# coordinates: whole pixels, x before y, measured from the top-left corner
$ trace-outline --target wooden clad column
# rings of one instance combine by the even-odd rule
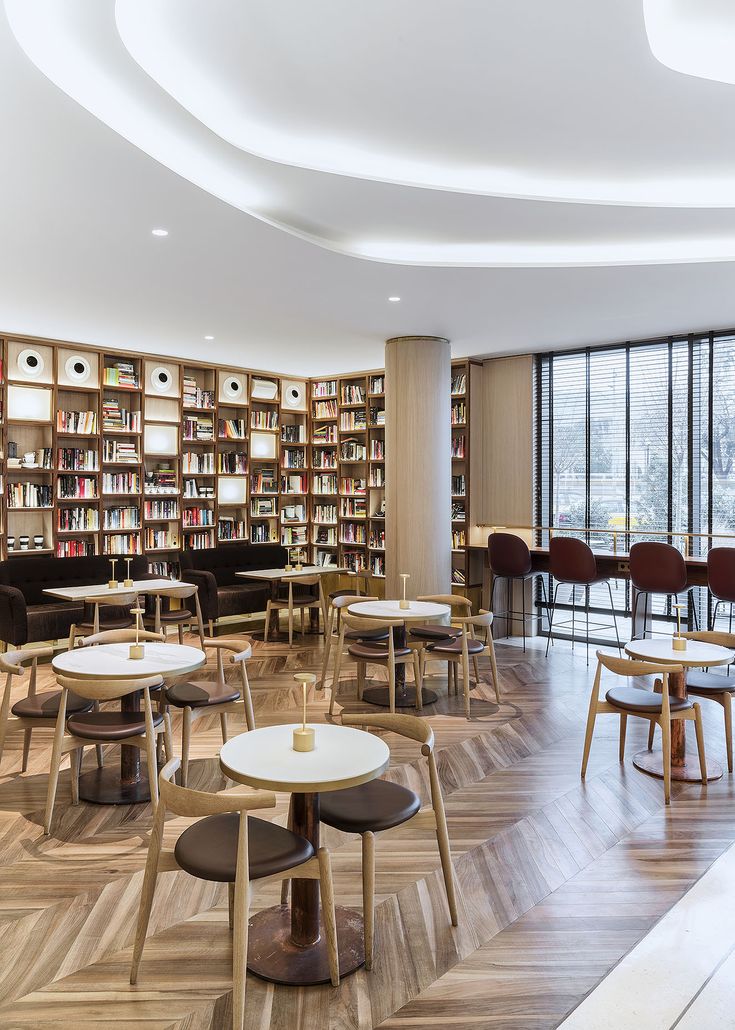
[[[386,598],[401,597],[401,573],[410,573],[406,594],[411,598],[426,594],[450,593],[451,589],[451,448],[450,410],[451,357],[449,341],[443,338],[411,336],[389,339],[386,344]]]

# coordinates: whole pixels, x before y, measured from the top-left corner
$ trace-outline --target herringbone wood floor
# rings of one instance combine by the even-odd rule
[[[663,808],[661,784],[617,759],[617,719],[600,719],[586,784],[579,780],[581,745],[592,670],[565,645],[556,645],[551,655],[499,645],[503,703],[498,709],[489,686],[473,693],[472,722],[465,721],[460,700],[446,698],[446,677],[435,676],[441,700],[425,713],[435,730],[460,894],[460,927],[449,927],[433,833],[416,823],[380,838],[378,852],[375,968],[345,979],[339,988],[286,989],[248,978],[248,1030],[356,1030],[422,1028],[541,1030],[554,1027],[735,839],[732,777],[703,787],[676,784],[670,810]],[[151,819],[150,807],[110,808],[70,805],[68,771],[62,772],[54,836],[41,835],[50,737],[39,734],[26,775],[20,775],[20,738],[9,738],[0,773],[0,1028],[144,1030],[196,1030],[230,1025],[231,954],[224,890],[177,872],[161,876],[138,986],[128,986],[131,944]],[[251,669],[258,725],[294,721],[294,670],[320,666],[321,640],[308,635],[291,651],[281,645],[256,644]],[[195,724],[191,784],[207,790],[224,786],[218,768],[219,723],[216,718]],[[359,845],[346,837],[328,832],[340,903],[360,906]],[[422,762],[412,745],[391,736],[392,777],[427,794]],[[705,726],[709,755],[723,760],[721,713],[707,708]],[[645,727],[629,727],[628,756],[645,745]],[[310,703],[311,720],[324,720],[329,697],[319,694]],[[358,705],[345,668],[343,702],[349,710],[371,708]],[[255,908],[274,903],[275,889],[255,895]],[[171,819],[166,835],[172,843],[187,821]],[[273,817],[284,821],[288,799],[283,796]]]

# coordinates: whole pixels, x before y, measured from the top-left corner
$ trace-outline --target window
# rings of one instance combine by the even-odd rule
[[[713,333],[538,356],[536,360],[536,523],[586,540],[598,551],[627,551],[636,540],[665,538],[652,535],[663,531],[679,549],[704,557],[710,545],[735,545],[734,539],[676,535],[704,533],[735,533],[735,333]],[[629,610],[629,588],[621,580],[614,592],[616,609],[622,614]],[[603,611],[610,606],[606,588],[593,590],[591,604]],[[670,604],[657,597],[654,610],[658,618],[671,618]],[[699,590],[700,625],[707,622],[707,592]],[[542,533],[540,543],[548,543],[548,531]]]

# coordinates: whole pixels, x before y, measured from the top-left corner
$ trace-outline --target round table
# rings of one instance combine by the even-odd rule
[[[144,659],[129,659],[129,643],[105,644],[79,648],[59,654],[52,661],[52,668],[57,674],[82,679],[123,679],[159,675],[166,679],[175,678],[201,668],[207,661],[203,650],[185,645],[145,642]],[[96,804],[128,804],[143,803],[151,800],[148,779],[141,774],[140,751],[136,746],[121,745],[119,773],[114,767],[93,770],[79,776],[80,798]],[[140,711],[141,691],[136,691],[121,698],[121,711]]]
[[[686,651],[674,650],[670,638],[645,638],[628,642],[625,646],[626,653],[634,658],[669,665],[681,665],[685,670],[681,673],[670,673],[669,678],[669,693],[671,697],[687,699],[686,670],[691,667],[710,667],[729,664],[735,657],[732,651],[720,646],[699,641],[687,640]],[[685,725],[684,720],[673,720],[671,724],[671,776],[674,781],[701,782],[701,774],[698,762],[687,763]],[[663,779],[663,757],[660,749],[647,750],[636,753],[633,760],[636,768]],[[716,762],[707,758],[707,781],[718,779],[723,775],[722,767]]]
[[[366,618],[401,619],[404,623],[434,621],[444,619],[451,614],[450,606],[442,603],[411,600],[409,609],[401,608],[399,600],[382,600],[357,602],[348,606],[348,612],[352,615]],[[415,688],[406,686],[405,675],[405,665],[401,664],[396,666],[395,674],[396,678],[395,703],[396,708],[415,707]],[[363,700],[372,704],[389,707],[390,703],[388,687],[369,687],[363,691]],[[406,647],[406,634],[405,625],[393,628],[394,647]],[[424,688],[422,692],[422,704],[431,704],[437,701],[438,696],[434,691]]]
[[[220,766],[229,778],[256,788],[292,792],[292,830],[310,841],[316,850],[319,846],[319,792],[337,790],[358,785],[380,776],[388,767],[390,755],[387,745],[380,737],[354,728],[325,724],[315,726],[315,749],[310,752],[296,752],[293,748],[293,731],[298,725],[272,726],[243,733],[229,740],[220,750]],[[257,913],[250,920],[248,970],[269,982],[298,986],[329,982],[330,978],[325,938],[320,928],[320,901],[318,880],[295,880],[291,882],[291,905],[279,905]],[[354,971],[365,962],[362,918],[359,913],[337,906],[336,913],[340,976],[344,976]]]

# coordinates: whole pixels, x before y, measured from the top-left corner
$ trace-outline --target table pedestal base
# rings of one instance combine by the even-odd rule
[[[79,793],[80,799],[91,803],[105,805],[120,805],[145,803],[150,801],[150,790],[148,780],[145,776],[141,776],[136,782],[125,783],[121,781],[120,767],[111,766],[100,769],[94,769],[82,774],[79,779]]]
[[[320,938],[315,944],[304,947],[293,944],[291,940],[291,908],[287,905],[280,905],[260,912],[250,919],[247,971],[269,982],[293,986],[306,986],[330,982],[330,976],[325,935],[322,924]],[[337,906],[336,915],[340,978],[348,975],[364,964],[363,922],[359,912]]]
[[[663,757],[660,749],[641,751],[634,756],[633,761],[636,768],[658,778],[663,779]],[[671,781],[694,782],[701,782],[701,774],[698,760],[685,759],[684,765],[671,765]],[[707,772],[707,781],[712,781],[721,778],[723,774],[722,768],[717,762],[708,758],[706,762]]]
[[[369,687],[363,691],[363,701],[375,705],[386,707],[390,707],[389,692],[388,687]],[[415,686],[406,686],[404,690],[396,689],[395,702],[396,708],[415,708],[416,703]],[[433,704],[438,700],[438,696],[434,691],[424,688],[422,692],[422,699],[423,705]]]

